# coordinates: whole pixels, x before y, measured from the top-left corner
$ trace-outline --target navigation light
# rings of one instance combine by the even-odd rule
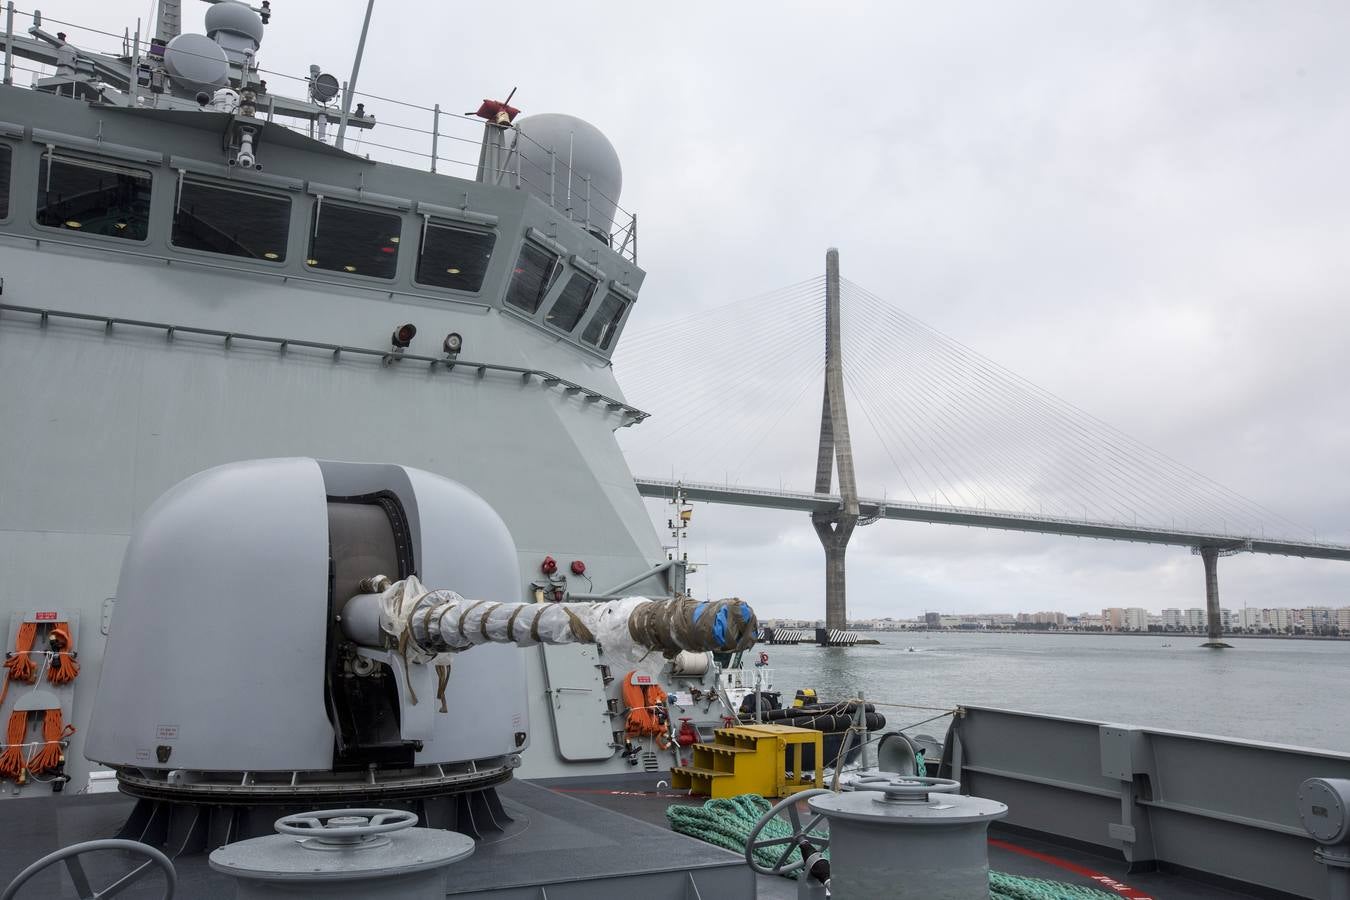
[[[417,327],[409,322],[398,327],[391,336],[391,342],[394,347],[398,349],[403,349],[408,347],[415,336],[417,332]]]

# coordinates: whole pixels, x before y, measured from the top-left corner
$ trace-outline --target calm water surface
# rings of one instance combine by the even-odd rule
[[[815,687],[824,699],[864,692],[868,699],[927,706],[979,705],[1255,739],[1350,752],[1350,641],[1232,640],[1235,649],[1218,651],[1200,649],[1201,637],[917,633],[875,635],[883,645],[823,649],[812,646],[766,647],[776,688],[789,696],[798,687]],[[883,708],[889,724],[904,727],[931,714],[915,710]],[[948,720],[942,719],[916,729],[942,737]]]

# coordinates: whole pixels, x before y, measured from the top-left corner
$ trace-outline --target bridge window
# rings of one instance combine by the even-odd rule
[[[246,191],[185,178],[181,184],[172,233],[172,243],[178,247],[266,261],[284,261],[286,254],[291,205],[289,199]]]
[[[11,176],[12,148],[7,145],[0,144],[0,219],[7,218],[9,214],[9,199]]]
[[[586,312],[597,289],[597,281],[578,271],[572,275],[546,316],[547,323],[569,333],[573,330]]]
[[[559,256],[527,240],[523,245],[514,268],[512,279],[505,300],[507,304],[532,315],[537,312],[543,300],[556,281],[561,271],[561,261]]]
[[[605,297],[596,313],[583,332],[582,340],[602,350],[608,350],[629,307],[629,302],[614,292],[610,292]]]
[[[38,225],[143,242],[148,235],[151,177],[149,172],[105,162],[74,158],[48,152],[43,154],[40,165],[36,216]]]
[[[308,267],[392,280],[396,273],[402,221],[398,215],[343,205],[319,198],[316,202],[307,262]]]
[[[417,283],[469,292],[477,292],[481,289],[491,257],[496,238],[495,234],[439,224],[427,219],[415,276]]]

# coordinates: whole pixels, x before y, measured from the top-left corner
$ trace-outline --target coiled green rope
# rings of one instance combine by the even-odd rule
[[[770,808],[769,802],[758,795],[748,794],[729,798],[708,799],[702,806],[671,805],[666,809],[666,816],[673,830],[743,855],[748,837],[754,825]],[[1110,900],[1118,895],[1091,888],[1043,879],[990,871],[990,900]],[[765,825],[760,837],[768,839],[788,837],[793,833],[791,827],[784,819],[776,818]],[[782,851],[773,846],[756,851],[756,857],[765,867],[773,867]],[[824,833],[811,832],[820,838]]]

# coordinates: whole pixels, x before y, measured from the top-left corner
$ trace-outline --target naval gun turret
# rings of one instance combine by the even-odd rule
[[[633,598],[599,603],[525,602],[516,547],[501,517],[481,498],[453,480],[401,466],[291,458],[232,463],[196,474],[169,490],[143,514],[126,552],[85,754],[116,770],[120,790],[141,799],[123,835],[193,850],[270,832],[276,817],[319,806],[378,805],[414,810],[424,824],[472,833],[511,827],[492,787],[508,779],[530,739],[525,673],[520,647],[541,643],[599,642],[606,654],[660,661],[684,651],[726,651],[752,646],[757,622],[744,602]]]

